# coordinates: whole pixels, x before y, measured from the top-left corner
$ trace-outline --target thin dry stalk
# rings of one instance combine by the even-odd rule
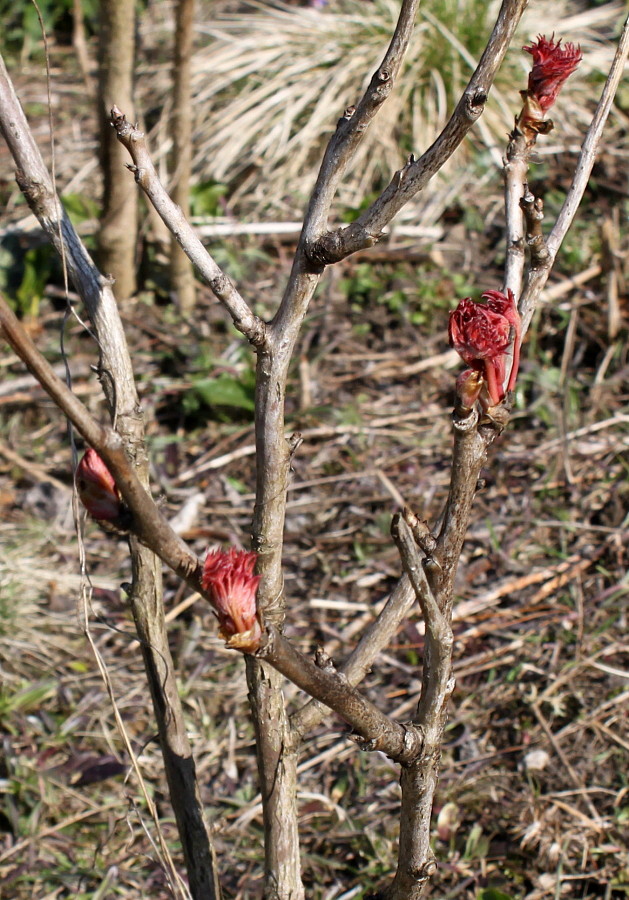
[[[178,0],[176,7],[176,22],[173,73],[173,105],[170,124],[170,131],[172,139],[172,199],[177,203],[185,217],[189,217],[190,205],[189,197],[192,156],[193,111],[191,92],[191,62],[193,49],[195,0]],[[190,312],[195,306],[195,290],[194,275],[191,263],[173,235],[171,241],[170,271],[171,287],[183,312]]]

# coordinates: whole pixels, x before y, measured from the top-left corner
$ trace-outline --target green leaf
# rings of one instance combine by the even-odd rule
[[[468,835],[464,852],[464,860],[481,859],[486,857],[489,849],[489,839],[483,835],[482,828],[477,822],[470,830]]]
[[[39,304],[44,292],[51,270],[51,265],[49,247],[45,246],[28,250],[24,256],[23,263],[23,276],[20,284],[15,293],[18,310],[25,314],[36,317],[39,309]]]
[[[209,181],[193,186],[190,192],[190,198],[191,212],[193,216],[217,216],[221,211],[220,201],[227,191],[227,185],[211,181]]]
[[[514,900],[513,896],[495,888],[486,888],[478,891],[476,900]]]
[[[98,204],[90,198],[78,193],[70,193],[62,196],[62,202],[72,222],[76,226],[86,220],[98,218],[99,210]]]
[[[48,681],[31,684],[12,694],[5,694],[0,697],[0,712],[5,714],[19,712],[25,714],[33,710],[37,710],[41,704],[55,694],[58,685],[53,681]]]
[[[71,671],[83,674],[90,671],[90,667],[84,662],[79,660],[74,660],[68,664]]]
[[[233,376],[223,373],[215,378],[198,380],[194,382],[191,390],[208,405],[232,407],[249,411],[253,411],[255,407],[254,400],[253,385],[244,382]]]

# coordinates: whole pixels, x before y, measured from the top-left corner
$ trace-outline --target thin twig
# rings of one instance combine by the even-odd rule
[[[188,257],[229,312],[236,327],[255,345],[263,344],[265,332],[264,323],[254,314],[228,277],[220,268],[205,248],[178,206],[174,203],[160,181],[148,150],[144,133],[128,121],[123,112],[114,106],[111,111],[112,124],[119,140],[128,151],[133,161],[129,168],[134,174],[135,180],[144,191],[158,213]]]

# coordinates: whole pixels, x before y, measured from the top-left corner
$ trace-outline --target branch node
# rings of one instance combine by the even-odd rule
[[[303,437],[301,432],[294,432],[287,440],[288,449],[291,460],[303,442]]]
[[[544,216],[544,206],[542,198],[536,198],[525,184],[525,192],[518,203],[523,212],[526,224],[526,241],[531,257],[531,267],[538,268],[549,261],[550,255],[542,229],[542,223]]]
[[[472,431],[476,426],[478,422],[478,412],[474,409],[470,410],[466,409],[461,409],[455,408],[452,419],[454,429],[461,433],[466,433]]]
[[[347,734],[347,738],[357,745],[360,750],[367,752],[372,752],[378,749],[378,746],[380,741],[380,737],[375,737],[370,740],[364,739],[361,735],[355,734]]]
[[[464,94],[463,113],[468,122],[474,123],[482,114],[487,97],[486,93],[482,90],[478,90],[472,94],[468,93]]]
[[[501,433],[508,423],[510,415],[510,410],[508,402],[504,402],[497,406],[492,407],[486,411],[481,420],[481,428],[489,428],[495,433],[489,438],[491,439]]]
[[[314,661],[317,666],[323,670],[334,671],[335,667],[333,660],[325,650],[324,648],[318,647],[315,652]]]
[[[340,261],[346,253],[342,247],[342,238],[343,228],[332,232],[328,232],[312,243],[305,245],[304,250],[305,255],[309,263],[317,270],[322,271],[327,266]]]
[[[425,554],[429,558],[435,550],[437,545],[437,540],[430,530],[428,524],[425,520],[421,520],[406,506],[403,511],[403,516],[406,523],[409,527],[415,542]]]
[[[353,104],[345,109],[343,114],[341,118],[340,117],[337,123],[337,129],[350,120],[353,116],[356,111],[356,108]]]
[[[438,867],[435,857],[431,856],[419,865],[415,865],[411,864],[409,868],[409,872],[414,879],[418,882],[423,882],[431,878],[436,872]]]
[[[404,758],[409,761],[403,764],[408,765],[413,761],[421,754],[425,742],[422,729],[412,723],[402,724],[405,731],[403,742],[404,746]]]

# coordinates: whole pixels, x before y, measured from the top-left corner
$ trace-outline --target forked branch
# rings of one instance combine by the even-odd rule
[[[379,238],[384,228],[409,200],[421,190],[452,155],[470,129],[482,114],[490,88],[524,10],[529,0],[503,0],[494,28],[477,67],[449,121],[435,142],[417,159],[411,157],[406,166],[398,172],[380,197],[353,223],[344,229],[322,235],[309,250],[310,257],[320,264],[329,264],[338,261],[359,250],[373,245]]]
[[[83,437],[98,450],[113,475],[118,489],[130,511],[129,528],[148,548],[152,550],[195,591],[211,603],[212,595],[203,582],[203,564],[173,530],[139,480],[125,453],[120,437],[113,429],[98,423],[48,364],[0,295],[0,331],[34,376]],[[370,749],[382,750],[394,759],[409,760],[416,756],[420,745],[417,734],[392,721],[350,686],[345,677],[334,670],[318,667],[299,651],[271,625],[267,630],[267,638],[258,655],[287,678],[334,711],[353,727]]]

